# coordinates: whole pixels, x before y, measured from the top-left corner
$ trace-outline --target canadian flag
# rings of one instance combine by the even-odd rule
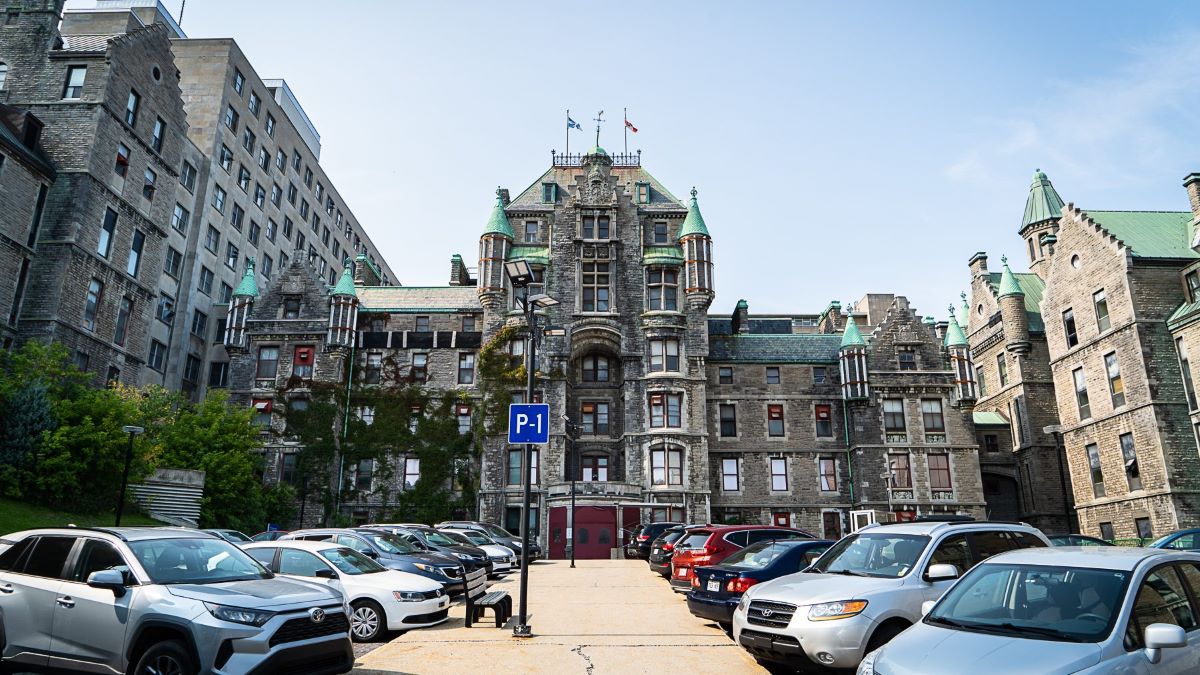
[[[638,133],[638,129],[626,118],[624,122],[627,128],[634,133]]]

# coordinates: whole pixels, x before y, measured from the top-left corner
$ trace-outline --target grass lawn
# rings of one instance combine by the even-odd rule
[[[114,516],[112,512],[85,514],[76,513],[0,498],[0,535],[28,529],[44,527],[62,527],[72,523],[78,526],[113,526]],[[138,526],[143,525],[159,525],[163,524],[139,513],[126,511],[122,517],[122,525]]]

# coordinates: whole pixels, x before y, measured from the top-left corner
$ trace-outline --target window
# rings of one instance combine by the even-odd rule
[[[8,71],[8,65],[0,61],[0,90],[4,90]],[[11,12],[7,14],[6,21],[6,25],[15,23],[15,14]]]
[[[277,225],[272,219],[268,219],[265,232],[267,240],[274,243],[276,239]]]
[[[682,469],[683,453],[681,449],[675,448],[660,448],[651,450],[651,477],[653,485],[682,485]]]
[[[587,259],[588,250],[584,251],[585,258],[581,264],[582,276],[582,308],[584,312],[610,312],[610,262]]]
[[[427,378],[428,354],[424,353],[414,353],[412,356],[412,379],[416,382],[426,382]]]
[[[1099,522],[1100,538],[1110,541],[1115,540],[1115,533],[1111,522]]]
[[[1109,313],[1105,291],[1102,289],[1093,294],[1093,301],[1095,312],[1098,332],[1102,333],[1110,328],[1110,320]]]
[[[1121,448],[1124,465],[1124,469],[1130,491],[1141,490],[1142,486],[1136,451],[1134,443],[1134,438],[1132,433],[1124,433],[1119,436],[1119,440]]]
[[[283,303],[283,313],[282,318],[287,319],[295,319],[300,318],[301,297],[297,295],[285,295]]]
[[[249,243],[256,246],[258,246],[261,229],[257,222],[251,219],[247,235]]]
[[[679,372],[680,368],[679,341],[675,339],[656,339],[650,341],[651,356],[650,361],[650,372]]]
[[[814,406],[814,420],[816,437],[833,437],[832,418],[832,407],[828,404],[818,404]]]
[[[278,347],[259,347],[256,370],[256,379],[273,379],[277,376],[279,352]]]
[[[657,221],[653,223],[653,242],[657,245],[664,245],[669,243],[667,222],[663,221]]]
[[[1192,271],[1185,276],[1185,280],[1188,292],[1190,302],[1196,302],[1200,297],[1200,271]]]
[[[471,353],[461,353],[459,356],[458,371],[458,384],[473,384],[475,371],[475,355]]]
[[[733,367],[718,367],[718,384],[733,384]]]
[[[324,227],[322,230],[321,240],[323,244],[327,247],[329,246],[330,238],[330,231],[328,227]]]
[[[1080,421],[1091,417],[1090,406],[1090,402],[1087,391],[1086,378],[1083,368],[1077,368],[1072,371],[1077,407]]]
[[[156,152],[161,153],[162,149],[165,132],[165,121],[159,117],[156,120],[152,130],[151,142],[150,144],[152,149]]]
[[[190,212],[181,205],[177,203],[174,208],[171,221],[172,227],[182,233],[186,234],[190,221]]]
[[[582,362],[582,382],[609,382],[610,367],[609,358],[602,356],[586,356]]]
[[[542,203],[553,203],[556,201],[557,191],[557,185],[553,183],[542,183]]]
[[[682,393],[656,393],[649,395],[650,415],[650,428],[681,428]]]
[[[302,162],[302,158],[300,152],[294,149],[292,159],[292,166],[293,170],[299,172]]]
[[[157,175],[152,169],[147,168],[144,172],[144,183],[142,189],[142,194],[145,199],[149,200],[153,200],[156,189]]]
[[[137,116],[140,103],[140,96],[135,90],[131,90],[128,96],[125,114],[125,122],[131,127],[136,126]]]
[[[81,351],[76,351],[74,355],[74,364],[78,370],[86,372],[89,368],[90,362],[90,356],[88,353]]]
[[[249,96],[248,103],[248,108],[252,115],[257,117],[260,111],[261,101],[256,92],[252,90]]]
[[[930,488],[934,490],[952,490],[952,482],[949,458],[949,454],[939,453],[927,455],[929,474]]]
[[[582,433],[590,435],[605,435],[609,433],[609,402],[585,402],[581,404]]]
[[[827,369],[824,367],[813,367],[812,372],[814,384],[824,384],[827,380]]]
[[[248,126],[243,130],[242,137],[242,141],[241,143],[243,147],[247,152],[252,154],[256,143],[256,136]]]
[[[785,458],[770,458],[771,486],[771,491],[784,491],[788,490],[787,462]]]
[[[257,164],[262,170],[268,174],[270,173],[270,155],[269,150],[265,145],[260,147],[257,156]]]
[[[189,192],[194,192],[197,174],[196,168],[188,162],[184,161],[180,173],[180,184]]]
[[[225,112],[224,121],[225,126],[232,132],[237,132],[239,115],[232,105],[228,105]]]
[[[838,488],[836,465],[836,459],[832,457],[820,457],[818,462],[820,490],[823,492],[836,492]]]
[[[118,144],[116,156],[114,164],[114,172],[123,178],[127,176],[130,159],[130,151],[128,147],[123,144]]]
[[[166,349],[164,344],[156,340],[152,340],[148,357],[148,364],[150,368],[161,373],[164,368]]]
[[[366,361],[366,365],[364,373],[364,382],[367,384],[378,384],[380,381],[382,361],[382,355],[378,353],[368,353]]]
[[[1072,309],[1069,308],[1062,313],[1062,320],[1067,348],[1069,348],[1077,345],[1079,341],[1074,317]]]
[[[893,489],[912,489],[910,462],[910,457],[906,454],[893,454],[888,457],[890,487]]]
[[[226,249],[225,265],[231,269],[237,270],[237,266],[239,258],[239,248],[231,242],[228,242]]]
[[[906,431],[904,407],[904,403],[902,399],[885,399],[883,402],[884,425],[885,431],[890,432],[902,433]]]
[[[209,224],[207,227],[204,246],[209,251],[216,254],[220,243],[220,233],[216,228]]]
[[[98,254],[105,258],[109,257],[113,240],[115,237],[115,232],[118,215],[112,208],[106,208],[105,215],[99,235],[97,250]]]
[[[272,204],[278,207],[281,205],[282,197],[282,188],[277,184],[272,184],[272,188],[270,197]]]
[[[1098,498],[1104,497],[1106,493],[1103,474],[1100,461],[1098,447],[1095,443],[1086,445],[1085,450],[1087,455],[1093,489],[1094,497]]]
[[[269,113],[266,118],[265,129],[269,137],[273,138],[276,122],[274,117]]]
[[[916,370],[916,354],[912,351],[903,350],[897,353],[899,371],[907,371]]]
[[[178,279],[181,270],[183,258],[182,254],[177,250],[169,246],[164,259],[164,272],[170,276]]]
[[[212,201],[212,206],[219,212],[223,214],[225,210],[226,192],[221,186],[214,186],[214,193]]]
[[[1153,531],[1150,518],[1146,517],[1135,518],[1135,527],[1138,537],[1147,540],[1153,538]],[[1195,569],[1193,566],[1191,569]]]
[[[737,437],[736,407],[735,404],[719,404],[719,420],[720,436],[725,437]]]
[[[534,243],[538,242],[539,228],[539,223],[536,221],[525,221],[524,238],[524,243]]]
[[[415,319],[415,332],[430,332],[430,316],[417,316]]]
[[[678,293],[678,272],[673,269],[651,269],[647,271],[648,278],[647,282],[648,292],[648,310],[676,311],[678,307],[677,297]]]
[[[60,536],[42,536],[36,541],[34,552],[26,556],[25,568],[22,572],[26,575],[54,579],[65,579],[64,570],[65,564],[76,541],[76,537]]]
[[[29,258],[22,258],[20,270],[17,278],[14,298],[10,306],[10,311],[8,319],[8,323],[15,326],[19,317],[26,285],[30,264]]]
[[[286,169],[286,164],[287,160],[286,155],[282,149],[277,149],[276,154],[275,160],[275,164],[278,170],[283,171]]]
[[[227,304],[231,301],[233,289],[230,285],[224,282],[221,282],[219,297],[218,303]]]
[[[133,235],[130,251],[127,263],[127,273],[136,279],[140,268],[140,260],[144,245],[145,239],[145,235],[141,230],[135,229]]]
[[[172,296],[162,293],[160,297],[156,314],[156,318],[160,321],[166,324],[170,324],[173,320],[174,316],[174,304],[175,300]]]
[[[313,173],[310,167],[305,167],[304,176],[303,181],[306,186],[311,188],[313,180]]]
[[[290,217],[284,216],[283,234],[286,239],[291,240],[294,224]]]
[[[1112,400],[1112,406],[1115,408],[1125,405],[1125,394],[1117,356],[1114,351],[1104,356],[1104,360],[1107,374],[1109,388]]]
[[[208,318],[207,314],[197,309],[194,311],[190,331],[192,335],[205,340],[207,333],[207,326]]]
[[[235,69],[233,84],[234,90],[240,95],[242,94],[245,81],[243,74],[237,69]]]
[[[979,388],[979,395],[982,397],[987,395],[987,390],[985,378],[985,372],[982,366],[978,366],[975,370],[977,383]]]
[[[465,315],[461,317],[461,332],[476,332],[477,318],[473,315]]]
[[[458,431],[460,435],[466,435],[470,433],[472,424],[471,409],[469,405],[461,404],[456,406],[456,417],[458,425]]]
[[[985,452],[992,453],[996,453],[1000,451],[998,439],[998,435],[994,434],[985,434],[983,437],[983,443]]]
[[[1196,410],[1197,406],[1197,399],[1194,386],[1186,344],[1183,338],[1181,337],[1176,339],[1177,356],[1178,358],[1188,403],[1189,410]]]
[[[238,187],[244,192],[248,192],[251,176],[250,172],[242,163],[239,167],[237,181]]]
[[[608,478],[608,473],[609,457],[600,455],[589,455],[582,458],[582,467],[581,480],[588,482],[607,482]]]
[[[211,295],[214,278],[214,274],[212,270],[205,266],[202,266],[198,283],[198,290],[207,295]]]
[[[521,485],[521,468],[522,454],[523,450],[519,448],[514,448],[509,450],[508,455],[508,461],[507,484],[512,485]],[[538,451],[534,449],[531,456],[531,466],[530,466],[532,477],[531,484],[537,484],[537,459]]]
[[[264,188],[261,183],[256,183],[254,195],[254,204],[260,209],[264,208],[266,197],[266,193]]]
[[[127,296],[121,298],[115,328],[113,342],[119,346],[124,346],[126,341],[128,325],[133,308],[133,300]]]
[[[944,432],[945,430],[942,406],[941,400],[935,399],[922,399],[921,404],[924,432]]]
[[[1001,352],[996,356],[999,381],[1000,386],[1006,386],[1008,383],[1008,379],[1006,359],[1005,353]]]
[[[785,435],[784,414],[784,406],[781,404],[771,404],[767,406],[767,419],[768,435],[772,437],[782,437]]]
[[[766,383],[769,384],[781,384],[780,367],[766,367],[765,371]]]
[[[312,378],[315,356],[315,349],[311,346],[298,346],[294,348],[292,371],[292,375],[298,378],[307,380]]]
[[[722,480],[722,490],[729,492],[734,492],[739,490],[739,479],[738,460],[735,458],[726,458],[721,460]]]
[[[83,87],[86,75],[87,66],[70,66],[68,68],[62,96],[63,99],[76,100],[81,98],[83,91]]]

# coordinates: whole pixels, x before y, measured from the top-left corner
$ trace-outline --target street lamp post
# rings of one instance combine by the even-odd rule
[[[115,526],[120,526],[126,494],[129,473],[132,459],[135,436],[145,433],[143,427],[129,425],[123,427],[122,431],[130,435],[126,453],[120,491],[116,505],[115,518]]]
[[[514,289],[523,288],[527,292],[518,298],[526,320],[529,336],[526,352],[526,403],[532,403],[534,397],[536,349],[538,339],[535,310],[549,308],[560,303],[546,294],[528,295],[528,289],[534,278],[532,270],[525,259],[505,262],[506,273]],[[532,631],[527,619],[528,574],[530,541],[529,522],[532,477],[531,473],[533,444],[526,444],[521,458],[521,474],[523,478],[523,498],[521,506],[521,558],[520,591],[518,620],[512,632],[515,637],[532,637]]]
[[[575,534],[576,498],[576,474],[580,471],[579,459],[575,442],[576,436],[580,430],[569,418],[564,415],[563,420],[567,430],[567,436],[568,451],[567,464],[570,475],[570,508],[568,522],[568,540],[567,547],[570,559],[570,568],[575,568]]]

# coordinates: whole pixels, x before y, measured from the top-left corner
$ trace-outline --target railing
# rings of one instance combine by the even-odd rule
[[[933,489],[931,493],[932,501],[954,501],[955,498],[955,494],[953,490],[945,490]]]
[[[946,444],[946,433],[925,433],[925,442],[928,444]]]
[[[641,486],[618,482],[590,481],[576,481],[575,486],[575,495],[580,496],[616,496],[620,497],[635,496],[640,496],[642,490]],[[549,485],[547,492],[549,497],[568,497],[571,493],[571,484],[568,482]]]
[[[578,167],[582,166],[584,159],[589,155],[584,153],[576,154],[560,154],[552,149],[552,166],[557,167]],[[615,167],[636,167],[640,166],[641,151],[639,150],[634,153],[620,153],[608,155]]]
[[[888,444],[906,444],[908,441],[907,433],[902,432],[900,433],[887,432],[885,435],[885,442]]]

